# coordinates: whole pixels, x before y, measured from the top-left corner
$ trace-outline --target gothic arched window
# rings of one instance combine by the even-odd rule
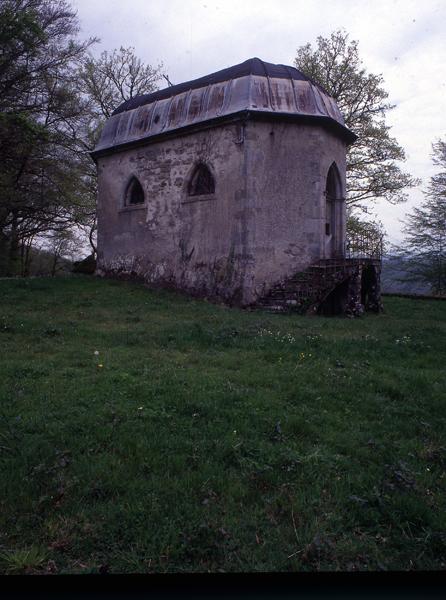
[[[145,201],[144,192],[140,183],[138,179],[134,175],[129,182],[126,190],[125,199],[125,206],[132,206],[140,204],[144,204]]]
[[[326,197],[326,216],[325,231],[326,235],[333,235],[335,227],[336,205],[336,201],[340,198],[340,190],[341,188],[339,172],[335,163],[333,163],[330,168],[327,175],[325,195]]]
[[[188,188],[188,196],[194,196],[212,194],[215,192],[215,182],[211,172],[208,167],[204,164],[200,162],[195,169],[190,180]]]
[[[343,198],[343,186],[339,171],[335,163],[333,163],[328,172],[326,181],[325,198],[325,251],[324,258],[343,258],[345,255],[345,198]]]

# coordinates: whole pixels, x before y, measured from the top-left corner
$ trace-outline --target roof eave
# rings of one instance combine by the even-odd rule
[[[340,137],[348,145],[352,145],[359,137],[346,127],[330,117],[324,116],[286,113],[280,112],[273,112],[249,109],[236,112],[228,115],[224,115],[196,123],[191,124],[181,127],[121,143],[116,145],[106,147],[91,151],[90,155],[95,162],[101,157],[115,153],[153,143],[170,138],[185,135],[226,123],[247,120],[277,121],[286,122],[305,123],[314,125],[318,124],[330,130]]]

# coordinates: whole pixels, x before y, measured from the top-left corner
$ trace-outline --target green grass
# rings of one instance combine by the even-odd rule
[[[385,298],[385,314],[354,319],[270,315],[225,308],[166,291],[152,291],[141,285],[79,277],[75,278],[0,281],[0,334],[1,354],[0,401],[0,570],[7,573],[178,572],[207,571],[284,571],[406,569],[442,569],[446,562],[446,347],[446,302]]]

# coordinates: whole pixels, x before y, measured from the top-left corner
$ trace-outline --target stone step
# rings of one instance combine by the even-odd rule
[[[294,309],[298,310],[304,304],[306,311],[324,299],[328,293],[344,279],[350,275],[345,263],[341,261],[328,262],[321,262],[310,266],[304,271],[295,274],[275,286],[261,299],[257,303],[258,306],[269,312],[286,312]]]
[[[338,285],[352,276],[356,277],[358,267],[362,264],[361,261],[340,259],[324,259],[295,274],[274,286],[265,296],[258,300],[257,305],[260,309],[273,313],[294,311],[312,313]],[[360,310],[354,307],[349,299],[349,314],[361,314]],[[356,300],[357,304],[361,307],[360,301]]]

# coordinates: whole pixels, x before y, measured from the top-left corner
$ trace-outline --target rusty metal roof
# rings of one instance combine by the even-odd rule
[[[168,133],[184,131],[198,125],[208,126],[231,117],[269,117],[312,121],[317,120],[330,127],[349,143],[356,139],[355,134],[345,127],[343,118],[334,99],[322,88],[294,67],[267,63],[257,58],[252,58],[242,63],[195,80],[183,83],[131,99],[119,106],[105,124],[101,137],[93,153],[93,157],[119,149],[130,144],[141,143]]]

